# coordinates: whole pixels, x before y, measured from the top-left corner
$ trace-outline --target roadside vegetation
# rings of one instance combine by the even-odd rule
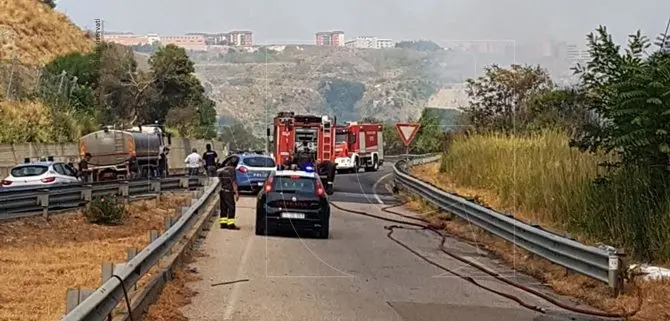
[[[603,26],[587,37],[591,59],[584,65],[576,66],[574,70],[579,80],[574,87],[559,87],[552,83],[547,72],[538,66],[489,67],[481,78],[468,80],[469,106],[465,107],[461,124],[467,125],[469,130],[451,135],[440,165],[427,172],[425,168],[417,170],[424,177],[454,192],[479,196],[498,209],[512,212],[521,219],[572,233],[580,239],[624,248],[634,259],[649,262],[668,262],[670,258],[670,128],[670,55],[661,53],[657,44],[639,33],[631,35],[626,49],[617,46]]]
[[[2,55],[0,59],[0,137],[0,143],[21,143],[26,142],[49,143],[70,142],[87,133],[98,129],[103,125],[127,126],[150,123],[164,124],[181,137],[211,139],[217,136],[215,103],[206,96],[204,88],[195,76],[194,64],[188,57],[184,49],[171,45],[160,47],[148,60],[149,70],[140,70],[131,48],[92,40],[94,33],[80,30],[63,15],[52,10],[54,2],[31,0],[16,0],[8,3],[6,24],[2,26]]]

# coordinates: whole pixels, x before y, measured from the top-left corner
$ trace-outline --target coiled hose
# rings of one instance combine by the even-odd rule
[[[541,313],[546,314],[547,312],[544,308],[530,304],[511,294],[502,292],[488,287],[479,283],[471,277],[463,275],[444,266],[428,258],[401,241],[393,237],[394,229],[426,230],[431,231],[441,238],[439,249],[448,256],[473,267],[487,274],[504,283],[536,296],[562,309],[576,313],[590,316],[621,319],[627,320],[639,312],[642,305],[642,297],[640,288],[636,285],[638,301],[637,307],[633,311],[618,313],[613,313],[582,309],[565,304],[541,292],[510,280],[506,279],[496,272],[469,260],[448,250],[444,245],[448,237],[441,230],[431,226],[431,222],[424,218],[409,216],[389,209],[405,205],[406,203],[388,206],[381,208],[383,212],[404,218],[420,222],[418,223],[399,220],[350,209],[345,208],[330,201],[332,206],[342,211],[390,222],[396,224],[383,227],[389,232],[385,235],[393,241],[428,263],[444,271],[452,274],[483,289],[516,302],[527,309]]]

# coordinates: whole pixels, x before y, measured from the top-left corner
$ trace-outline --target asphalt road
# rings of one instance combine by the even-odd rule
[[[420,253],[489,287],[511,293],[532,304],[545,307],[551,311],[545,314],[524,310],[518,303],[485,290],[432,266],[386,237],[385,222],[333,209],[331,221],[331,238],[326,240],[303,238],[289,235],[264,237],[255,235],[253,230],[255,197],[243,197],[238,204],[239,231],[219,230],[216,224],[201,247],[208,256],[200,258],[192,265],[203,280],[190,284],[199,293],[183,311],[190,320],[225,320],[248,321],[254,320],[300,321],[329,320],[478,321],[598,320],[593,318],[570,316],[538,298],[506,286],[475,269],[453,260],[437,251],[437,237],[424,231],[400,230],[393,234]],[[336,192],[330,199],[343,207],[385,216],[379,208],[394,201],[386,186],[391,180],[391,164],[387,164],[377,173],[342,174],[336,178]],[[466,257],[527,285],[547,291],[533,279],[519,274],[495,261],[474,246],[450,238],[446,245]],[[233,284],[217,285],[212,284],[249,279]]]

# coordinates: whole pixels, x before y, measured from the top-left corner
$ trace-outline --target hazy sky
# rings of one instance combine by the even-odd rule
[[[605,24],[615,35],[619,42],[629,33],[641,28],[644,33],[656,35],[664,31],[670,12],[670,0],[485,0],[283,0],[89,0],[58,0],[58,9],[68,15],[80,26],[92,28],[94,18],[103,18],[107,31],[125,31],[137,33],[182,34],[190,32],[223,32],[235,29],[246,29],[254,31],[254,43],[269,43],[312,42],[316,31],[343,30],[347,39],[360,35],[372,35],[396,40],[421,38],[439,41],[505,39],[514,39],[520,42],[551,38],[583,43],[584,36],[600,24]]]

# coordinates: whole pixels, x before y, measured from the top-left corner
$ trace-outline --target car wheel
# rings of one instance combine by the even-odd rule
[[[258,235],[266,235],[266,228],[257,224],[255,228],[255,234]]]
[[[325,222],[321,225],[323,226],[317,231],[317,238],[322,239],[328,239],[329,237],[329,222]]]

